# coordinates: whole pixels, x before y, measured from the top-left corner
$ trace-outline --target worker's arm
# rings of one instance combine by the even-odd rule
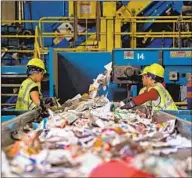
[[[157,90],[155,89],[150,89],[152,90],[143,93],[135,97],[129,99],[127,103],[123,106],[122,105],[121,109],[130,109],[143,104],[148,101],[150,101],[157,100],[159,96],[159,94]]]
[[[45,106],[43,101],[41,100],[40,99],[38,88],[37,89],[36,87],[32,89],[30,93],[31,98],[33,102],[41,108],[40,114],[42,118],[43,117],[44,119],[44,117],[48,117],[49,115],[49,114]]]
[[[149,91],[143,93],[137,96],[132,98],[135,104],[137,105],[141,105],[148,101],[154,101],[158,99],[159,95],[158,91],[157,90],[153,88],[154,89],[152,89]]]
[[[31,91],[30,94],[30,96],[32,100],[35,104],[40,105],[41,102],[40,101],[39,92],[37,91]]]

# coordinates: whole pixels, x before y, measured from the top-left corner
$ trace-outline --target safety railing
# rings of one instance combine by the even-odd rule
[[[1,51],[3,53],[9,52],[12,53],[30,53],[34,56],[36,57],[40,57],[41,54],[46,54],[48,52],[48,48],[43,50],[41,46],[40,47],[39,42],[40,36],[38,26],[39,20],[14,20],[16,21],[8,20],[2,20],[1,23],[2,24],[5,26],[5,25],[16,24],[16,23],[25,24],[25,25],[28,24],[34,23],[36,24],[35,33],[33,34],[15,34],[7,35],[9,34],[3,35],[5,34],[1,35],[1,38],[5,38],[10,39],[14,38],[21,39],[30,39],[28,38],[34,39],[34,47],[29,49],[21,49],[23,48],[18,49],[14,49],[2,48]],[[33,30],[32,28],[31,30]]]
[[[34,48],[34,57],[36,58],[40,58],[41,54],[41,51],[39,43],[39,37],[38,39],[39,34],[39,30],[37,26],[36,25],[35,31],[35,35]]]
[[[56,51],[109,51],[115,48],[122,48],[122,38],[127,37],[128,40],[126,48],[142,48],[147,44],[146,41],[151,41],[158,38],[162,40],[162,48],[163,46],[163,40],[168,39],[173,39],[173,47],[182,47],[181,42],[182,40],[192,38],[191,30],[182,29],[182,24],[191,24],[192,18],[191,16],[152,16],[150,17],[131,17],[127,18],[105,17],[100,17],[100,28],[97,28],[92,31],[91,30],[90,24],[96,24],[96,19],[77,19],[73,17],[44,17],[36,21],[29,22],[34,23],[38,23],[38,27],[35,29],[38,31],[38,35],[2,35],[2,38],[26,38],[33,37],[39,41],[39,46],[36,45],[37,49],[40,48],[45,51],[48,51],[47,47],[45,40],[49,38],[53,41],[58,39],[59,40],[66,39],[70,42],[70,46],[55,48]],[[69,25],[64,30],[60,30],[55,29],[51,31],[46,31],[46,27],[55,24],[64,24]],[[127,26],[128,31],[124,32],[121,32],[121,26],[123,25]],[[78,24],[83,24],[84,26],[83,30],[78,28]],[[153,32],[150,27],[156,25],[156,28],[153,28]],[[79,37],[84,37],[83,41],[79,40]],[[171,29],[166,29],[164,25],[168,25],[166,27]],[[2,23],[6,23],[6,21],[2,21]],[[35,54],[40,53],[36,51]]]

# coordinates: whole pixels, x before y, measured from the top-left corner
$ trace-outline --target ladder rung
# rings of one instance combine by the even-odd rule
[[[2,74],[1,77],[4,78],[2,77],[7,78],[23,78],[27,77],[27,75],[23,75],[11,74]]]
[[[14,93],[10,94],[5,94],[1,93],[1,96],[17,96],[17,94],[12,94]]]
[[[1,106],[15,106],[17,104],[15,103],[2,103]]]
[[[20,84],[1,84],[1,87],[20,87]]]

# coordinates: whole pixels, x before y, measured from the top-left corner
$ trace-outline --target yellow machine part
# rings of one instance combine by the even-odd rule
[[[146,8],[146,6],[147,6],[153,1],[149,0],[144,0],[146,1],[130,1],[126,6],[122,6],[116,13],[116,16],[119,17],[131,17],[133,12],[136,16],[138,14]]]
[[[107,49],[107,51],[112,51],[113,47],[114,49],[114,35],[113,37],[114,29],[114,24],[115,26],[115,30],[116,32],[120,32],[120,22],[116,24],[112,18],[107,20],[104,19],[100,20],[100,32],[103,33],[107,33],[104,35],[100,35],[100,40],[98,43],[96,40],[96,35],[92,35],[85,41],[87,42],[82,43],[82,46],[78,46],[77,49],[85,49],[86,45],[91,48],[97,47],[92,45],[98,45],[99,49]],[[116,2],[103,2],[103,16],[108,17],[114,17],[116,14]],[[116,47],[120,47],[120,35],[119,35],[115,37],[117,40],[117,38],[119,39],[118,42],[116,40]],[[117,44],[119,41],[119,45]]]
[[[77,1],[77,18],[80,19],[92,19],[96,18],[96,1]],[[74,8],[74,4],[73,1],[69,1],[69,15],[70,17],[73,16],[74,9],[72,8]]]
[[[84,50],[86,47],[86,45],[91,48],[97,47],[98,44],[99,49],[107,49],[107,51],[112,51],[113,48],[120,48],[121,46],[121,35],[116,34],[115,36],[111,35],[114,33],[121,32],[121,24],[122,26],[121,21],[116,19],[114,23],[114,20],[101,20],[100,23],[101,28],[100,29],[101,33],[106,33],[106,35],[100,35],[100,40],[98,43],[96,40],[96,35],[92,35],[82,44],[83,45],[76,48]],[[151,2],[150,0],[146,0],[144,1],[130,1],[126,6],[122,6],[117,12],[116,9],[116,2],[103,2],[103,16],[106,17],[132,17],[134,13],[135,17],[138,14],[148,6]],[[88,1],[82,1],[80,2],[82,3],[78,2],[78,18],[96,18],[96,2],[94,1],[87,3]],[[131,46],[132,48],[136,48],[136,39],[134,35],[136,31],[136,23],[132,23],[131,28],[132,35],[131,36],[133,40],[131,42]],[[73,1],[69,1],[69,16],[73,15]],[[82,10],[84,9],[85,11]]]

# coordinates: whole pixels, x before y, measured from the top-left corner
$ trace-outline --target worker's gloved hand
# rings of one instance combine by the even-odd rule
[[[131,99],[133,98],[128,98],[130,99],[125,99],[127,100],[123,102],[125,103],[125,102],[127,103],[119,108],[121,109],[129,109],[133,108],[137,106],[133,100]]]
[[[120,102],[125,104],[129,102],[131,98],[127,98],[123,100]]]
[[[44,99],[44,101],[45,105],[54,106],[55,104],[54,98],[48,97]]]
[[[43,118],[50,116],[49,115],[45,102],[42,100],[40,102],[40,108],[41,108],[40,112],[40,116]]]
[[[49,117],[49,114],[47,110],[41,110],[40,115],[42,118]]]

